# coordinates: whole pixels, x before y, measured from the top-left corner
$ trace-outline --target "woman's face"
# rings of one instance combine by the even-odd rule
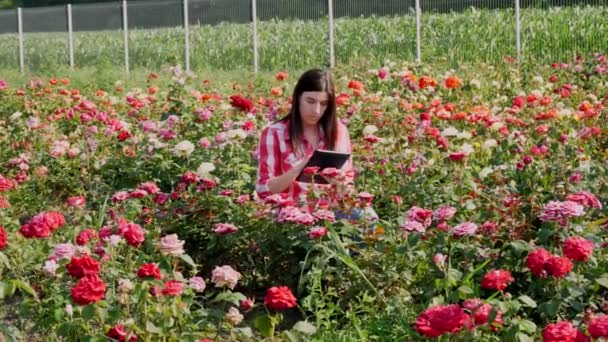
[[[308,91],[302,93],[300,98],[299,109],[301,117],[302,122],[304,126],[313,126],[317,125],[319,121],[325,112],[328,106],[329,98],[327,92],[323,91]]]

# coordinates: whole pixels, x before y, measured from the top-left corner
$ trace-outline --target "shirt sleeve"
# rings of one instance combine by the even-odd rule
[[[263,198],[271,194],[270,190],[268,188],[268,182],[280,172],[279,170],[280,150],[277,133],[269,127],[267,127],[262,132],[258,146],[258,169],[256,185],[256,191],[259,197]]]

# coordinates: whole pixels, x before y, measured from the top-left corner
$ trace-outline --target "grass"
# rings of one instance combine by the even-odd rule
[[[515,56],[515,23],[513,9],[471,9],[464,12],[438,13],[427,13],[422,16],[422,59],[428,63],[446,63],[454,67],[464,63],[497,63],[507,56]],[[521,37],[524,61],[538,64],[572,59],[575,54],[589,55],[594,52],[608,52],[608,41],[602,38],[608,36],[608,7],[566,7],[546,9],[522,9],[521,20],[522,24]],[[379,65],[386,59],[397,60],[415,60],[415,18],[412,14],[392,17],[341,18],[335,19],[335,47],[337,64],[350,64],[362,61]],[[328,66],[329,57],[327,17],[316,20],[277,20],[259,21],[258,28],[260,69],[268,71],[302,69],[314,66]],[[216,26],[191,26],[191,65],[193,70],[253,70],[253,50],[251,24],[222,23]],[[130,66],[134,70],[157,70],[164,66],[184,63],[184,32],[182,28],[134,30],[129,31]],[[121,31],[100,31],[96,32],[76,32],[74,57],[78,68],[93,66],[101,72],[123,69],[124,51]],[[68,63],[66,33],[31,33],[25,35],[25,63],[31,72],[40,72],[64,68]],[[18,69],[18,43],[15,35],[0,35],[0,70]]]

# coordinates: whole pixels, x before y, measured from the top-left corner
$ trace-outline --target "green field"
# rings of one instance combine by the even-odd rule
[[[515,22],[513,9],[477,10],[471,9],[463,12],[441,13],[424,13],[422,17],[422,57],[424,62],[445,64],[456,66],[462,63],[499,62],[507,55],[515,57]],[[608,51],[608,8],[587,6],[544,9],[521,9],[521,36],[523,60],[532,64],[571,60],[574,55]],[[415,60],[415,16],[409,15],[392,17],[340,18],[335,20],[335,50],[337,64],[349,64],[362,62],[379,64],[387,60]],[[317,20],[274,20],[258,22],[259,50],[259,63],[261,70],[298,69],[316,65],[327,65],[329,60],[328,35],[328,19]],[[251,70],[253,66],[253,50],[251,24],[222,24],[213,26],[191,26],[191,64],[193,70]],[[163,66],[184,63],[183,28],[133,30],[129,31],[129,44],[130,62],[133,69],[157,69]],[[122,31],[75,32],[75,62],[78,67],[95,67],[102,71],[124,66]],[[67,33],[28,33],[25,37],[25,64],[31,72],[46,72],[63,68],[68,64]],[[0,70],[18,69],[18,43],[16,35],[0,35]]]

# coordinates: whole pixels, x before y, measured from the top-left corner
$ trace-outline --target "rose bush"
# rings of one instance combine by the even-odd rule
[[[0,169],[0,296],[10,310],[0,309],[1,334],[15,338],[43,333],[64,338],[136,340],[174,339],[254,340],[273,336],[288,340],[303,339],[416,340],[449,335],[453,340],[512,341],[606,338],[608,280],[606,198],[608,191],[607,149],[608,61],[601,53],[530,70],[508,64],[442,71],[423,65],[387,63],[373,70],[349,68],[336,70],[338,114],[350,131],[357,174],[355,191],[337,187],[314,190],[309,204],[301,207],[276,194],[261,201],[254,192],[257,136],[262,128],[289,112],[287,74],[259,78],[249,84],[194,79],[177,67],[129,88],[119,82],[109,87],[75,87],[69,82],[35,79],[3,90],[0,121]],[[362,219],[344,220],[338,213],[356,208]],[[337,180],[345,176],[338,170],[323,171]],[[369,213],[373,206],[380,219]]]

